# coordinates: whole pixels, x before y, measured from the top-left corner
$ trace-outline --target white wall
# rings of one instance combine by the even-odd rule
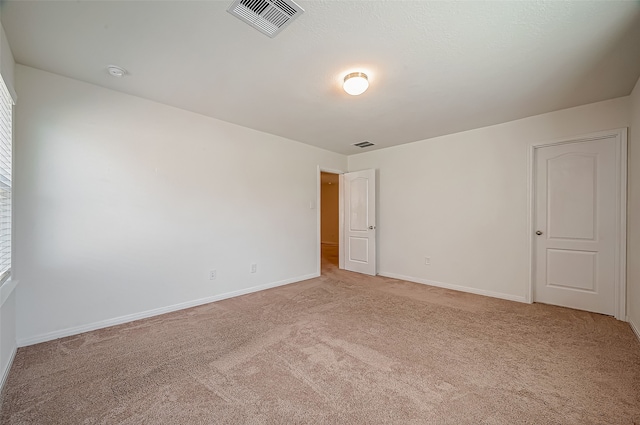
[[[4,29],[0,23],[0,72],[5,82],[13,96],[16,97],[14,82],[14,71],[15,63]]]
[[[339,184],[333,184],[323,183],[321,186],[321,240],[323,243],[338,244],[339,240]]]
[[[14,289],[17,282],[14,277],[0,287],[0,388],[3,383],[10,367],[16,348],[15,307],[15,293]],[[0,23],[0,73],[5,83],[15,98],[14,81],[14,70],[15,62],[4,31]]]
[[[378,222],[379,270],[381,274],[516,300],[525,300],[529,278],[528,181],[528,157],[531,144],[593,132],[627,126],[629,97],[625,97],[527,118],[511,122],[356,155],[349,157],[349,171],[371,168],[379,169]],[[431,256],[431,266],[424,265],[424,256]]]
[[[143,312],[160,312],[175,304],[185,305],[255,288],[313,277],[318,271],[317,211],[309,206],[317,198],[317,168],[346,169],[346,157],[310,146],[27,67],[17,65],[16,78],[20,101],[17,109],[15,201],[15,275],[21,280],[17,292],[17,331],[19,344],[28,344],[136,317]],[[217,280],[209,280],[208,271],[217,269]],[[258,273],[250,274],[250,263],[258,263]]]
[[[15,281],[5,282],[0,289],[0,390],[3,385],[7,376],[17,349],[16,334],[15,288]]]
[[[639,79],[630,97],[630,126],[628,144],[628,207],[627,274],[628,296],[627,302],[628,310],[628,318],[640,339],[640,79]]]

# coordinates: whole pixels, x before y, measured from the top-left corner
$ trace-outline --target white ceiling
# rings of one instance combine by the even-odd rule
[[[429,138],[629,94],[640,74],[640,1],[569,2],[553,1],[465,2],[397,1],[299,1],[306,12],[274,39],[269,38],[226,12],[231,1],[4,1],[0,15],[16,62],[335,151],[350,154]],[[341,91],[342,76],[356,69],[369,73],[371,88],[364,94],[355,98]],[[117,80],[105,72],[108,64],[119,64],[131,73]],[[364,150],[350,145],[367,139],[377,145]]]

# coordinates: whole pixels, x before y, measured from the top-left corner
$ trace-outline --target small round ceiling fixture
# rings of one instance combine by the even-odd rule
[[[344,80],[343,87],[345,92],[351,95],[359,95],[365,92],[369,86],[368,78],[366,74],[361,72],[353,72],[344,76]]]
[[[114,77],[118,77],[119,78],[124,76],[128,73],[127,72],[124,68],[114,65],[109,65],[108,67],[107,65],[107,70],[110,75]]]

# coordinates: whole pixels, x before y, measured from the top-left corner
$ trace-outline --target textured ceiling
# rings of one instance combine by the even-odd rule
[[[357,153],[484,126],[629,94],[640,74],[640,2],[561,2],[299,1],[306,12],[272,40],[226,12],[230,1],[4,1],[0,15],[16,62],[346,154]],[[370,75],[370,90],[354,98],[341,91],[341,76],[352,70],[363,70]],[[121,80],[110,77],[104,67],[116,63],[131,73]],[[377,145],[363,150],[350,145],[368,139]]]

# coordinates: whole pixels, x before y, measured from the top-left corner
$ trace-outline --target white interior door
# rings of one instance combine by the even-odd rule
[[[619,138],[612,137],[537,148],[535,155],[535,253],[536,257],[534,297],[535,301],[611,315],[616,314],[616,269],[617,265],[616,252],[620,232],[618,221],[620,206],[620,167],[617,157],[620,147]]]
[[[345,254],[344,265],[346,270],[372,275],[376,275],[376,221],[375,198],[376,185],[375,178],[375,170],[371,169],[344,174],[344,212],[345,216],[344,225],[344,248]]]

